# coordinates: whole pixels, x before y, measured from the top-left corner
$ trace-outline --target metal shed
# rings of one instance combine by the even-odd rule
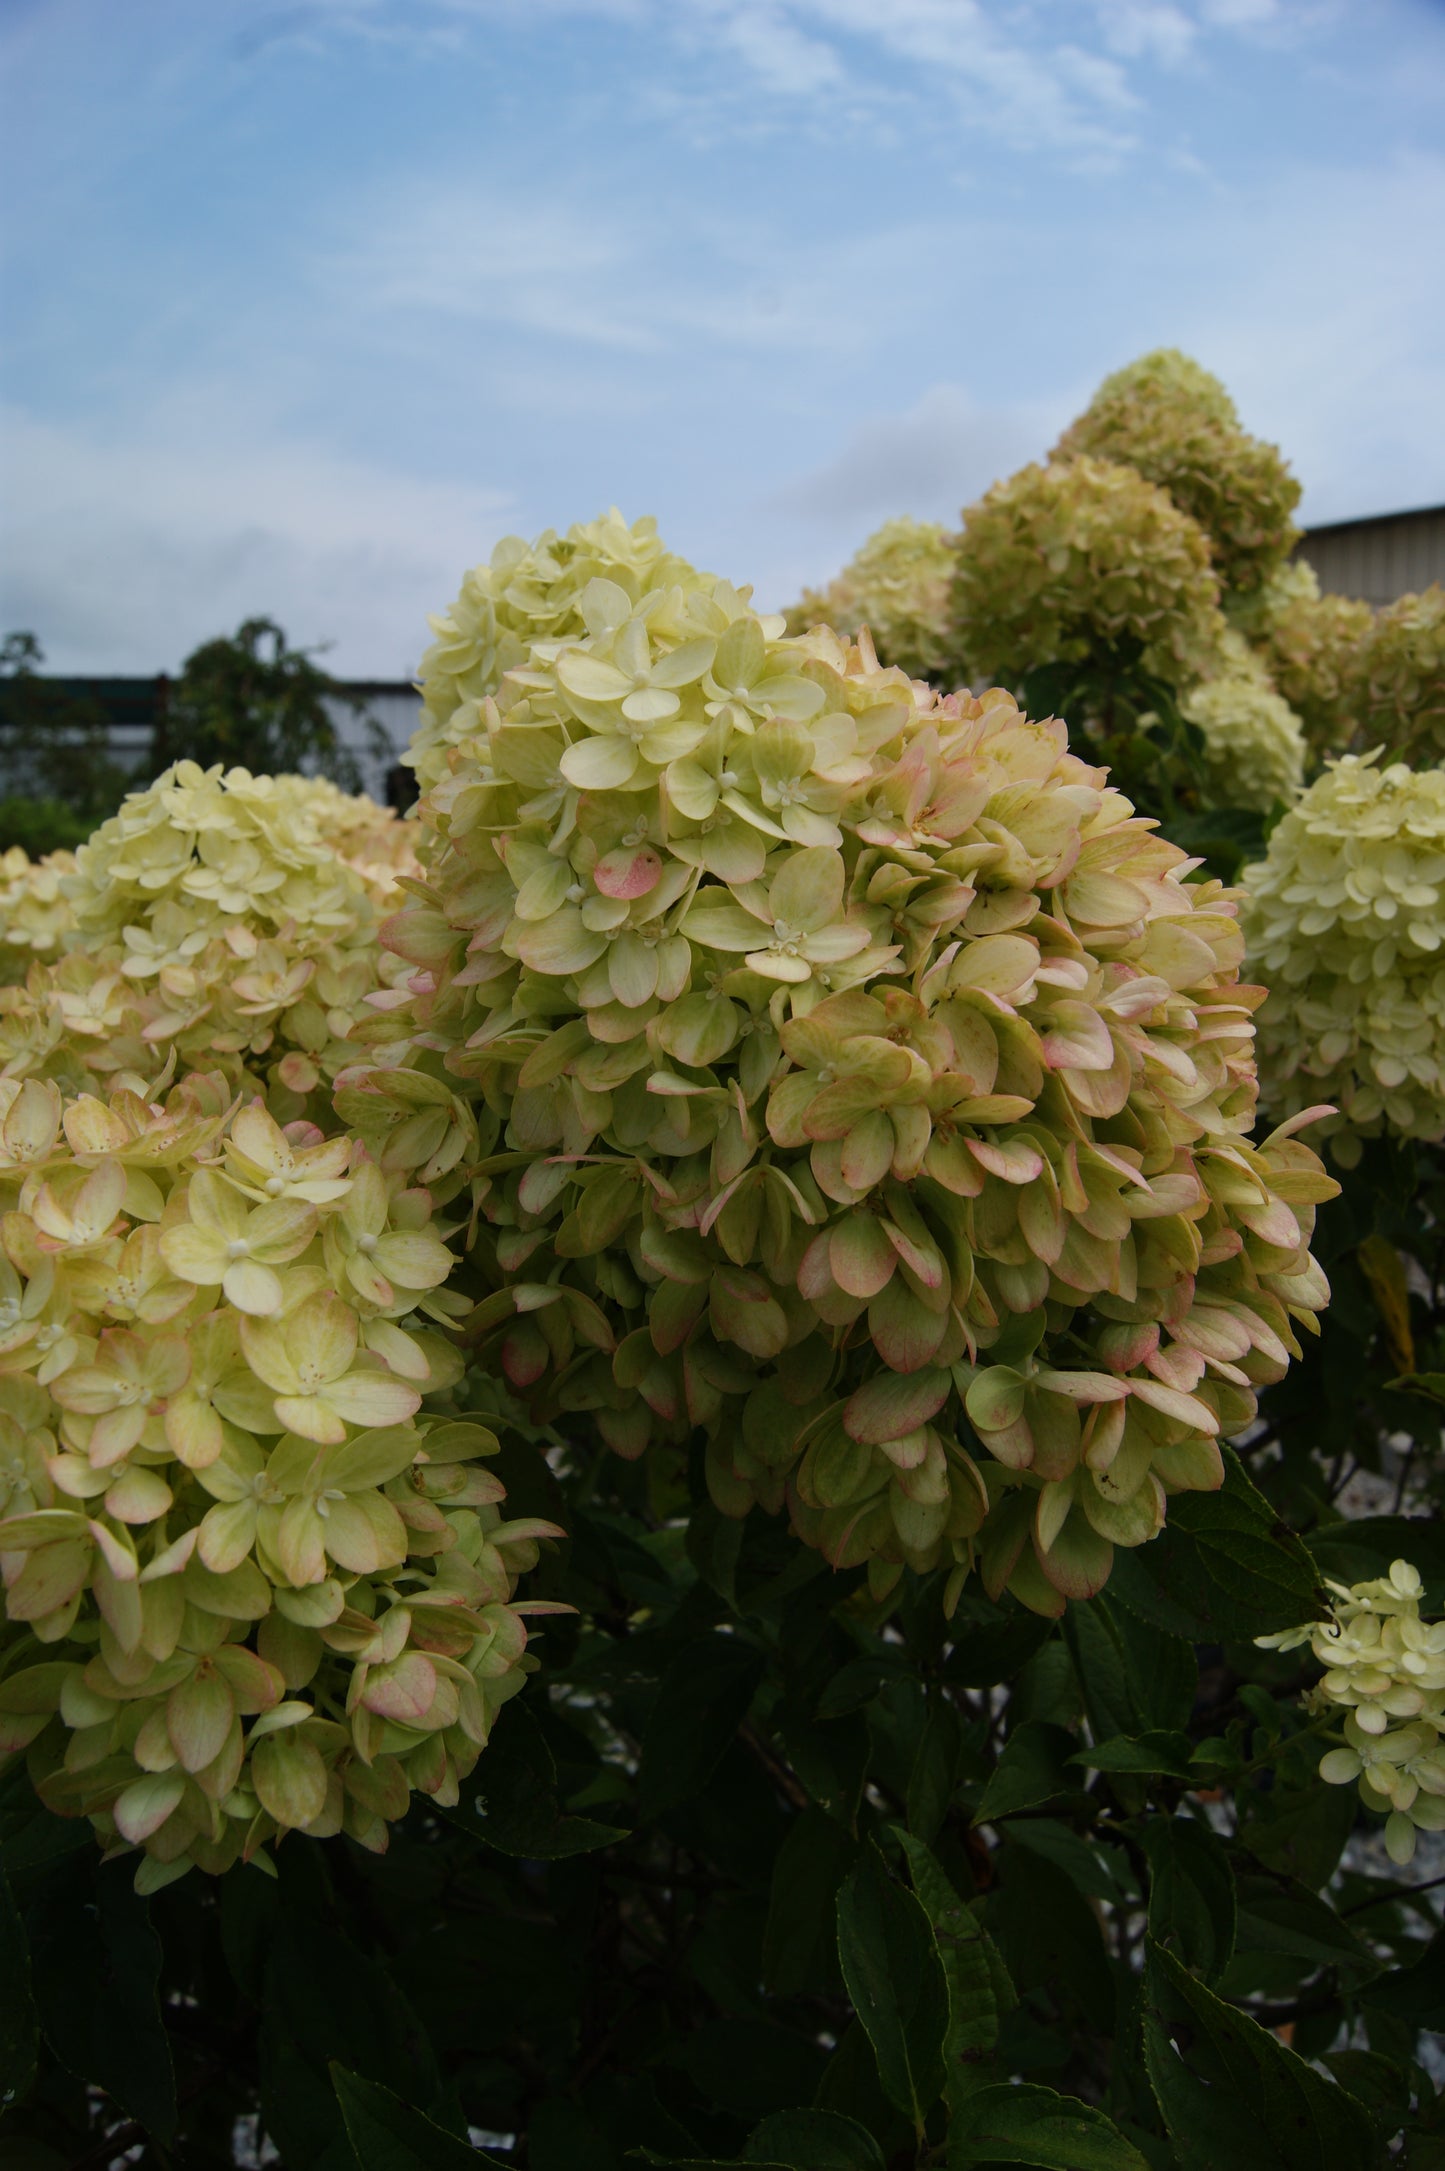
[[[1445,583],[1445,505],[1321,525],[1306,530],[1294,554],[1312,564],[1323,591],[1362,599],[1379,608],[1407,593],[1418,593],[1435,582]]]

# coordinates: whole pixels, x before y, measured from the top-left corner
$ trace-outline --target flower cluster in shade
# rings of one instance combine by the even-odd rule
[[[1244,924],[1250,964],[1271,990],[1259,1017],[1259,1063],[1264,1104],[1279,1117],[1322,1100],[1335,1104],[1333,1154],[1346,1163],[1358,1158],[1360,1137],[1382,1133],[1431,1139],[1445,1137],[1445,771],[1379,764],[1378,753],[1334,761],[1273,830],[1265,859],[1244,870]]]
[[[1313,568],[1304,560],[1288,563],[1268,579],[1242,621],[1277,690],[1299,717],[1310,747],[1317,754],[1344,752],[1355,733],[1356,660],[1361,642],[1374,622],[1369,604],[1335,594],[1322,594]],[[1376,733],[1364,743],[1374,743],[1384,735]]]
[[[1386,1576],[1350,1587],[1329,1583],[1334,1596],[1328,1619],[1256,1640],[1263,1646],[1288,1650],[1308,1643],[1326,1673],[1305,1701],[1316,1715],[1343,1713],[1342,1744],[1329,1749],[1320,1762],[1320,1777],[1330,1784],[1358,1783],[1360,1799],[1368,1809],[1386,1815],[1385,1844],[1391,1859],[1402,1867],[1414,1857],[1417,1831],[1445,1831],[1445,1621],[1427,1622],[1419,1617],[1424,1585],[1416,1567],[1397,1559]]]
[[[824,630],[793,639],[728,582],[697,573],[615,518],[530,547],[513,541],[467,582],[428,660],[420,843],[427,876],[383,933],[411,976],[373,997],[372,1060],[341,1075],[337,1108],[391,1166],[448,1156],[443,1195],[470,1194],[472,1275],[487,1290],[468,1327],[544,1419],[631,1456],[682,1447],[701,1428],[711,1495],[725,1513],[786,1509],[802,1539],[889,1590],[906,1567],[982,1576],[1047,1612],[1102,1585],[1114,1551],[1158,1532],[1170,1492],[1219,1484],[1219,1437],[1250,1421],[1256,1386],[1279,1377],[1328,1292],[1307,1248],[1315,1204],[1336,1188],[1291,1128],[1255,1143],[1252,1012],[1263,991],[1238,984],[1242,942],[1232,903],[1068,746],[1063,724],[1030,722],[1004,692],[941,696]],[[524,605],[540,631],[519,655],[514,622]]]
[[[1225,629],[1208,542],[1199,526],[1158,487],[1126,465],[1086,456],[1025,467],[967,510],[956,548],[951,599],[954,664],[962,674],[1017,685],[1031,668],[1056,662],[1086,662],[1105,649],[1130,653],[1152,675],[1178,688],[1211,674]]]
[[[0,928],[12,953],[28,935],[32,955],[51,960],[0,991],[0,1064],[9,1076],[50,1075],[75,1085],[95,1071],[151,1072],[173,1050],[180,1068],[221,1067],[238,1084],[267,1090],[284,1115],[326,1117],[328,1082],[352,1055],[348,1038],[388,961],[376,942],[380,919],[400,894],[397,881],[416,871],[411,849],[415,826],[320,779],[260,777],[182,762],[127,800],[74,856],[25,871]],[[41,952],[36,935],[41,913],[50,946]]]
[[[486,1429],[447,1412],[461,1360],[440,1328],[465,1307],[441,1288],[453,1264],[424,1189],[382,1169],[354,1140],[272,1118],[258,1099],[239,1105],[220,1073],[192,1073],[163,1096],[142,1078],[114,1078],[109,1094],[64,1095],[52,1080],[0,1083],[0,1579],[0,1762],[25,1755],[39,1796],[56,1813],[87,1816],[109,1848],[143,1850],[137,1883],[152,1890],[194,1865],[216,1873],[296,1830],[323,1837],[343,1830],[377,1851],[415,1788],[448,1803],[484,1745],[493,1715],[533,1665],[514,1585],[554,1525],[504,1519],[502,1485],[479,1464],[497,1445]]]
[[[786,614],[787,631],[801,633],[820,623],[851,640],[866,626],[879,661],[916,678],[938,683],[946,672],[949,660],[948,605],[953,569],[953,539],[942,525],[897,517],[882,524],[824,590],[807,590]]]
[[[1158,350],[1142,357],[1105,379],[1083,414],[1067,430],[1051,456],[1056,462],[1088,457],[1125,465],[1161,489],[1206,534],[1215,568],[1226,593],[1250,594],[1285,561],[1299,533],[1292,520],[1301,489],[1277,448],[1243,431],[1232,401],[1219,381],[1177,350]]]
[[[1391,756],[1423,766],[1445,760],[1445,590],[1438,582],[1419,594],[1407,594],[1377,613],[1370,628],[1362,635],[1353,659],[1350,695],[1357,744],[1366,747],[1382,744]]]
[[[1307,747],[1301,720],[1274,689],[1260,659],[1232,629],[1224,637],[1218,672],[1189,690],[1180,703],[1182,714],[1202,731],[1205,743],[1205,772],[1211,803],[1268,811],[1281,802],[1288,804],[1297,796],[1303,782]]]

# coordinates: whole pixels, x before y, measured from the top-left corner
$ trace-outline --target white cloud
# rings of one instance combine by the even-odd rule
[[[0,626],[35,630],[53,670],[144,675],[174,668],[197,643],[254,615],[272,615],[298,643],[334,642],[327,665],[342,675],[399,678],[410,675],[428,637],[425,618],[455,593],[461,570],[480,559],[504,525],[500,493],[428,482],[257,426],[256,436],[213,413],[221,429],[203,429],[205,402],[110,433],[57,424],[12,407],[2,417],[9,497],[26,510],[23,525],[11,523],[0,551]]]
[[[778,511],[855,536],[853,548],[871,528],[895,513],[949,520],[994,482],[1031,459],[1041,458],[1071,413],[1069,400],[998,408],[981,407],[962,386],[942,382],[929,389],[906,412],[869,418],[858,426],[836,458],[781,488],[773,502]]]

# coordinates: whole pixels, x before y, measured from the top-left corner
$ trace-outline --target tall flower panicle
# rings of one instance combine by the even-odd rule
[[[1382,1134],[1437,1139],[1445,1133],[1445,771],[1381,763],[1377,752],[1332,763],[1272,832],[1266,859],[1244,870],[1244,926],[1251,964],[1271,989],[1260,1015],[1260,1066],[1264,1099],[1272,1113],[1283,1117],[1323,1099],[1334,1103],[1332,1152],[1345,1164],[1358,1158],[1360,1137]]]
[[[952,594],[953,666],[965,675],[1018,684],[1030,668],[1058,661],[1081,661],[1105,646],[1130,650],[1148,672],[1174,686],[1184,686],[1208,673],[1224,632],[1217,582],[1204,532],[1167,494],[1132,468],[1106,459],[1082,456],[1024,468],[966,511],[956,549]]]
[[[1319,1776],[1329,1784],[1357,1783],[1363,1806],[1386,1817],[1385,1844],[1391,1859],[1402,1867],[1414,1857],[1418,1831],[1445,1831],[1445,1622],[1421,1620],[1422,1580],[1414,1565],[1397,1559],[1386,1576],[1349,1587],[1330,1582],[1333,1597],[1328,1618],[1256,1640],[1262,1646],[1288,1650],[1308,1643],[1325,1675],[1306,1698],[1307,1708],[1321,1717],[1344,1713],[1340,1737],[1321,1759]]]
[[[712,1497],[726,1514],[785,1509],[801,1537],[888,1591],[906,1569],[948,1568],[950,1603],[970,1570],[1049,1613],[1100,1587],[1117,1546],[1153,1536],[1172,1492],[1221,1482],[1219,1439],[1249,1422],[1257,1385],[1278,1378],[1328,1292],[1307,1248],[1315,1203],[1336,1189],[1293,1130],[1253,1142],[1252,1013],[1262,994],[1237,982],[1242,944],[1232,902],[1069,748],[1062,723],[1029,721],[1005,692],[940,696],[824,629],[793,639],[734,587],[668,558],[651,527],[612,522],[512,547],[466,583],[429,663],[420,832],[426,875],[384,931],[407,977],[372,997],[371,1057],[342,1073],[336,1105],[378,1163],[466,1212],[476,1307],[465,1331],[545,1420],[627,1456],[680,1450],[701,1430]],[[1212,631],[1212,583],[1202,543],[1183,545],[1199,621]]]
[[[1084,457],[1125,464],[1160,489],[1205,532],[1221,583],[1230,594],[1251,595],[1284,562],[1298,534],[1292,518],[1301,489],[1277,448],[1242,430],[1233,403],[1218,380],[1177,350],[1156,350],[1105,379],[1087,409],[1067,430],[1051,457],[1057,461]]]

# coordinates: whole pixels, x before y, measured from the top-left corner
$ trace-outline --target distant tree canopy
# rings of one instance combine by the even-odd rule
[[[245,620],[234,637],[218,637],[202,644],[188,657],[156,724],[149,766],[154,775],[178,759],[189,758],[206,767],[218,762],[263,774],[323,774],[348,791],[363,787],[362,767],[338,731],[334,713],[337,706],[364,717],[366,702],[319,668],[312,651],[290,648],[284,630],[268,617]],[[391,749],[378,724],[368,722],[369,751],[380,761]]]
[[[99,702],[75,694],[64,683],[39,676],[45,656],[34,633],[20,630],[0,640],[0,846],[22,845],[33,857],[81,842],[114,808],[130,780],[124,767],[111,757],[107,718]]]

